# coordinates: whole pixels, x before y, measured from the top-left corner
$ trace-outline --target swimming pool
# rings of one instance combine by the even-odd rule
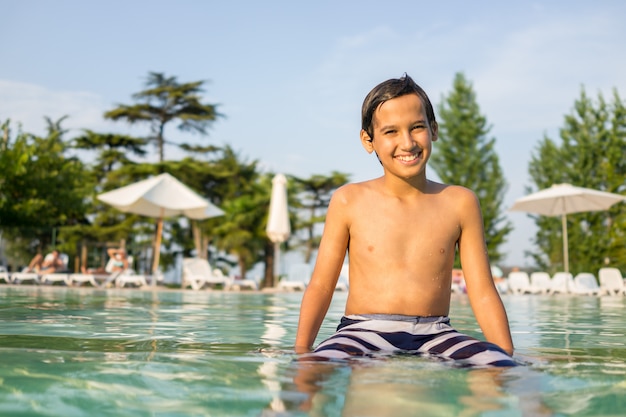
[[[33,286],[1,286],[0,291],[0,416],[21,416],[349,416],[622,416],[626,414],[626,297],[550,296],[504,296],[516,348],[516,358],[527,365],[503,370],[458,368],[451,364],[417,357],[400,356],[363,360],[351,365],[322,365],[312,368],[293,361],[292,348],[302,293],[271,294],[222,292],[115,290]],[[466,297],[454,295],[451,324],[468,334],[479,335]],[[319,337],[331,335],[341,315],[346,293],[337,293]]]

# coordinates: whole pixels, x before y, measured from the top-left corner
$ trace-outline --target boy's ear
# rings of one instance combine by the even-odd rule
[[[360,132],[360,136],[362,144],[362,145],[367,152],[371,154],[374,151],[373,144],[372,140],[369,135],[366,131],[362,129]]]
[[[433,121],[431,127],[432,138],[431,141],[435,142],[438,138],[438,123],[435,121]]]

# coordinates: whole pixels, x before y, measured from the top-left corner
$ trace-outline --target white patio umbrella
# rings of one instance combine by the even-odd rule
[[[155,253],[152,271],[156,274],[159,264],[161,239],[162,234],[163,218],[168,217],[183,215],[191,219],[204,219],[224,215],[223,211],[197,194],[168,173],[164,173],[159,175],[97,196],[99,200],[112,206],[124,212],[138,214],[150,217],[158,218],[157,229],[155,241]]]
[[[269,208],[269,214],[266,232],[270,240],[274,243],[275,263],[274,274],[278,276],[280,255],[280,244],[288,239],[291,232],[289,218],[287,196],[287,178],[282,174],[277,174],[272,180],[272,189]]]
[[[569,272],[568,245],[567,228],[566,218],[567,214],[592,211],[602,211],[621,201],[626,201],[626,196],[618,194],[599,191],[592,189],[573,186],[569,184],[556,184],[551,187],[526,196],[515,201],[509,211],[523,211],[548,216],[561,216],[562,221],[563,239],[563,252],[565,272]]]

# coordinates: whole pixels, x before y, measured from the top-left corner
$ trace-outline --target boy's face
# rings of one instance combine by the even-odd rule
[[[375,110],[373,120],[373,129],[374,137],[370,138],[366,131],[361,131],[362,144],[368,153],[375,152],[386,171],[404,178],[408,178],[424,172],[428,160],[432,149],[432,142],[437,139],[437,126],[435,122],[432,126],[428,122],[422,101],[416,94],[408,94],[386,101]]]

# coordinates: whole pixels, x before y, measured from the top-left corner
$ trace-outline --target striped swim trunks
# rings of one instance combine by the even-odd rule
[[[491,366],[508,367],[518,365],[507,353],[495,344],[479,340],[461,333],[451,327],[449,318],[444,316],[430,317],[378,314],[350,315],[342,317],[336,333],[324,341],[311,354],[306,354],[304,359],[317,360],[343,360],[355,357],[371,356],[380,353],[401,353],[435,357],[441,359],[458,361],[460,365],[473,366]]]

